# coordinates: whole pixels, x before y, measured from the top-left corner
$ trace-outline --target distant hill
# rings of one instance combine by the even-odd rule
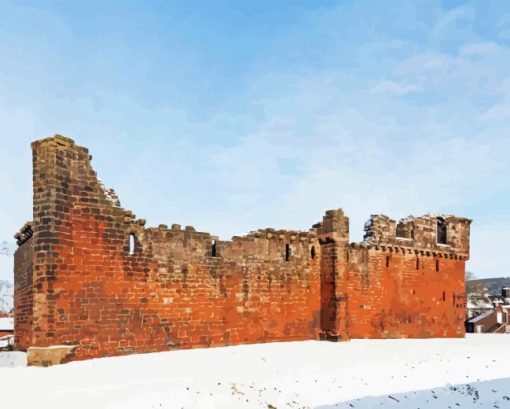
[[[466,282],[466,290],[468,293],[484,287],[488,289],[489,293],[495,295],[501,295],[501,289],[506,286],[510,288],[510,277],[499,277],[501,278],[478,279],[474,280],[470,280]]]

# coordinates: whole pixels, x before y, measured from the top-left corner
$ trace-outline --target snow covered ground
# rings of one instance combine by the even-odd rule
[[[23,354],[0,353],[0,403],[6,407],[143,409],[148,408],[262,408],[266,409],[303,408],[327,409],[340,408],[421,408],[510,408],[510,337],[503,335],[471,335],[464,339],[396,340],[356,340],[340,343],[318,342],[314,341],[250,345],[222,348],[190,350],[92,360],[48,368],[28,368],[18,366],[24,364]]]
[[[9,376],[9,372],[6,372],[6,368],[22,367],[26,367],[27,364],[26,359],[26,354],[21,352],[0,352],[0,380],[4,380],[6,376]],[[4,391],[2,386],[0,386],[0,401]]]

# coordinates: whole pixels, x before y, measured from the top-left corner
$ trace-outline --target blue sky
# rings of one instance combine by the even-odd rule
[[[0,0],[0,190],[3,199],[0,209],[0,240],[9,238],[31,215],[31,141],[58,132],[91,149],[95,167],[104,183],[116,189],[123,205],[152,224],[181,222],[226,238],[263,227],[308,229],[327,209],[342,207],[351,218],[351,240],[361,240],[363,224],[372,213],[385,213],[394,218],[433,212],[452,213],[473,218],[471,270],[481,277],[510,275],[505,251],[510,222],[510,8],[508,1],[474,2],[446,1],[194,1],[95,1],[81,2],[53,1],[15,2]]]

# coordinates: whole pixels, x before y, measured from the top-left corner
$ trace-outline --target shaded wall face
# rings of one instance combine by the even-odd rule
[[[461,259],[416,255],[413,251],[408,253],[372,249],[349,249],[350,262],[343,286],[349,301],[349,331],[352,338],[441,337],[460,337],[464,335],[465,306],[464,277],[465,262]]]
[[[327,338],[337,334],[337,316],[336,293],[337,274],[336,273],[337,249],[336,242],[332,241],[323,241],[321,244],[321,291],[320,295],[321,299],[321,328],[323,332],[323,336]]]
[[[228,242],[216,241],[216,258],[212,253],[213,238],[208,234],[178,227],[147,229],[128,212],[117,206],[105,192],[91,167],[88,152],[64,139],[42,141],[34,144],[34,268],[37,272],[35,283],[33,341],[34,346],[79,345],[71,359],[196,347],[282,340],[317,339],[320,325],[320,251],[312,259],[310,247],[319,245],[310,234],[279,231],[263,231]],[[135,247],[130,249],[130,234],[135,238]]]
[[[32,239],[20,246],[15,253],[14,266],[15,295],[14,300],[15,338],[15,348],[23,350],[31,346],[32,334],[33,298],[33,293],[32,260],[33,252]]]

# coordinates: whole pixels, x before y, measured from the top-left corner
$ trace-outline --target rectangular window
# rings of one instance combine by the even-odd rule
[[[440,244],[447,244],[447,225],[446,221],[442,218],[438,218],[437,221],[437,243]]]

